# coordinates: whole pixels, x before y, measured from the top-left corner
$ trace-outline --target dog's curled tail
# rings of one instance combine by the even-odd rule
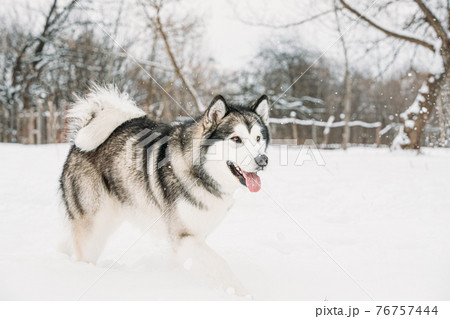
[[[117,88],[112,86],[106,87],[94,86],[84,99],[77,96],[77,101],[68,112],[69,126],[68,140],[84,151],[92,151],[102,144],[118,126],[131,119],[145,116],[145,112],[138,108],[126,93],[120,93]]]

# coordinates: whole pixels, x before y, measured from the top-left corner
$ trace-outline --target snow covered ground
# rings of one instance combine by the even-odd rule
[[[427,149],[419,156],[411,152],[391,152],[387,149],[354,148],[347,151],[321,151],[326,166],[320,166],[311,160],[300,166],[291,165],[299,149],[289,150],[290,166],[276,166],[280,152],[273,146],[270,150],[272,167],[262,175],[263,190],[255,194],[245,191],[221,226],[209,237],[209,244],[227,260],[236,274],[256,299],[309,300],[368,300],[370,295],[376,300],[450,300],[450,151]],[[167,246],[147,236],[139,240],[109,271],[105,272],[113,261],[141,235],[137,230],[125,224],[109,243],[98,265],[77,262],[55,249],[64,231],[58,209],[57,182],[69,145],[28,146],[0,144],[0,299],[107,299],[177,299],[240,299],[222,292],[203,278],[194,276],[176,264]]]

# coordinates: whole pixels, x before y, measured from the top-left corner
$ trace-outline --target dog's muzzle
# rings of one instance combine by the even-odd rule
[[[256,162],[258,166],[257,170],[263,170],[268,164],[268,157],[264,154],[260,154],[255,158],[255,162]]]

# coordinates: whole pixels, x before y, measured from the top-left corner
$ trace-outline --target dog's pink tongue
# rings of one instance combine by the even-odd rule
[[[248,172],[242,171],[244,176],[246,180],[246,184],[248,188],[251,192],[258,192],[261,188],[261,183],[260,178],[256,173],[252,172]]]

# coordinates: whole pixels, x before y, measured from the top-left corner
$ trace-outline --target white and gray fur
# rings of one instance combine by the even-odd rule
[[[222,96],[215,97],[205,113],[192,121],[169,125],[152,121],[124,94],[120,94],[114,89],[96,88],[84,99],[79,99],[70,111],[71,137],[72,145],[60,179],[62,199],[70,225],[73,251],[78,260],[95,263],[99,256],[109,236],[125,218],[148,230],[163,230],[172,245],[178,259],[183,264],[192,265],[191,269],[210,276],[225,289],[230,289],[241,295],[247,294],[240,282],[236,279],[225,261],[205,244],[205,239],[224,217],[233,203],[233,193],[243,185],[233,174],[227,164],[231,162],[248,172],[255,172],[267,165],[266,149],[269,142],[268,119],[269,106],[267,97],[263,96],[249,107],[228,104]],[[234,139],[238,135],[243,141],[237,145]],[[218,149],[223,153],[217,158]],[[261,164],[261,155],[265,160]]]

